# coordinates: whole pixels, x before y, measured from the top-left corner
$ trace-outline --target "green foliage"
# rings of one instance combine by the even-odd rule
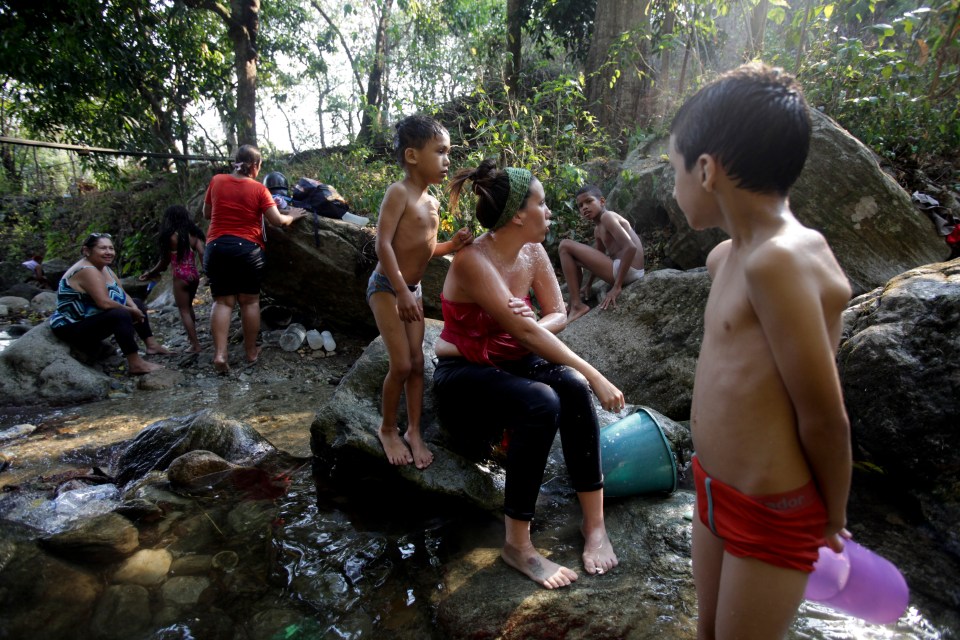
[[[799,11],[785,29],[787,47],[801,45],[800,35],[805,34],[808,45],[807,51],[797,53],[795,48],[773,49],[774,57],[789,66],[799,63],[798,74],[811,105],[822,109],[863,142],[888,158],[920,158],[938,155],[950,155],[960,148],[960,56],[960,0],[945,0],[927,7],[898,9],[896,3],[886,6],[887,15],[879,14],[879,5],[869,2],[812,5],[806,13]]]
[[[573,194],[587,180],[583,165],[591,161],[609,157],[612,153],[609,141],[598,125],[596,118],[586,107],[583,75],[562,73],[545,80],[531,92],[528,101],[506,92],[504,85],[492,85],[489,91],[478,86],[467,109],[461,116],[464,126],[461,132],[464,155],[456,159],[455,166],[475,166],[485,158],[495,157],[500,165],[529,168],[544,185],[547,202],[555,216],[548,244],[558,242],[560,238],[576,235],[580,217],[573,205]]]

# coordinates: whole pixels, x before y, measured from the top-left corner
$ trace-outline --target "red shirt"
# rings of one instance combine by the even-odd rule
[[[275,202],[266,187],[253,179],[245,177],[241,178],[228,174],[221,174],[213,176],[205,196],[205,204],[210,206],[211,222],[207,235],[207,243],[221,236],[228,235],[246,239],[264,247],[263,226],[263,214],[271,207],[275,206]]]

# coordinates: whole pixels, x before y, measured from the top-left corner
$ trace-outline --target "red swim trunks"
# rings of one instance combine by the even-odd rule
[[[825,543],[824,532],[827,520],[826,509],[813,481],[800,488],[783,494],[760,496],[749,496],[728,485],[709,477],[694,455],[693,466],[699,518],[713,533],[724,541],[724,550],[734,556],[754,558],[775,566],[811,573],[818,558],[818,550]]]

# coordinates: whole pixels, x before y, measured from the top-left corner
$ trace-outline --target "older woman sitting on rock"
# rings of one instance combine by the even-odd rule
[[[153,336],[143,302],[129,297],[110,268],[116,254],[111,235],[103,233],[93,233],[84,242],[81,249],[82,258],[68,269],[58,285],[56,310],[50,318],[51,329],[57,337],[86,351],[91,351],[106,337],[113,335],[127,360],[129,373],[136,375],[145,374],[164,367],[145,360],[139,353],[135,338],[139,336],[145,344],[147,354],[167,354],[172,353],[157,342]]]
[[[566,313],[557,279],[543,245],[551,216],[541,183],[525,169],[509,168],[499,171],[490,159],[474,169],[462,169],[451,181],[451,210],[455,208],[465,182],[470,181],[478,198],[476,216],[489,231],[459,251],[447,274],[441,297],[444,328],[434,347],[438,360],[434,376],[434,394],[440,420],[458,441],[499,440],[505,428],[509,439],[506,463],[505,502],[506,541],[500,555],[506,563],[546,588],[564,587],[578,578],[576,572],[544,558],[531,543],[530,528],[550,448],[559,429],[566,465],[583,512],[581,530],[586,540],[581,562],[588,573],[597,574],[611,570],[618,562],[605,530],[598,422],[591,395],[591,387],[605,409],[616,411],[624,407],[624,395],[593,367],[575,354],[554,335],[565,327]],[[538,300],[543,316],[537,319],[531,305],[530,290]]]

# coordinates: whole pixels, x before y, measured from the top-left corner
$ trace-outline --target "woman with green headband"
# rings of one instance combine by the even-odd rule
[[[582,532],[586,541],[581,561],[588,574],[603,574],[618,564],[605,529],[603,511],[603,479],[600,462],[599,428],[590,389],[607,411],[620,411],[624,406],[624,395],[593,367],[575,354],[554,335],[564,328],[567,315],[556,276],[542,243],[551,222],[542,184],[525,169],[509,168],[500,171],[490,159],[474,169],[460,170],[451,181],[451,209],[455,211],[464,183],[470,182],[477,200],[476,217],[488,231],[458,253],[448,272],[441,297],[445,326],[434,347],[438,360],[434,376],[434,395],[441,422],[465,450],[508,437],[505,492],[506,539],[501,555],[505,562],[547,589],[562,587],[577,579],[577,572],[544,558],[531,543],[530,527],[550,448],[559,429],[567,468],[583,510]],[[543,314],[538,320],[531,304],[531,289]],[[466,398],[479,400],[465,405]]]

